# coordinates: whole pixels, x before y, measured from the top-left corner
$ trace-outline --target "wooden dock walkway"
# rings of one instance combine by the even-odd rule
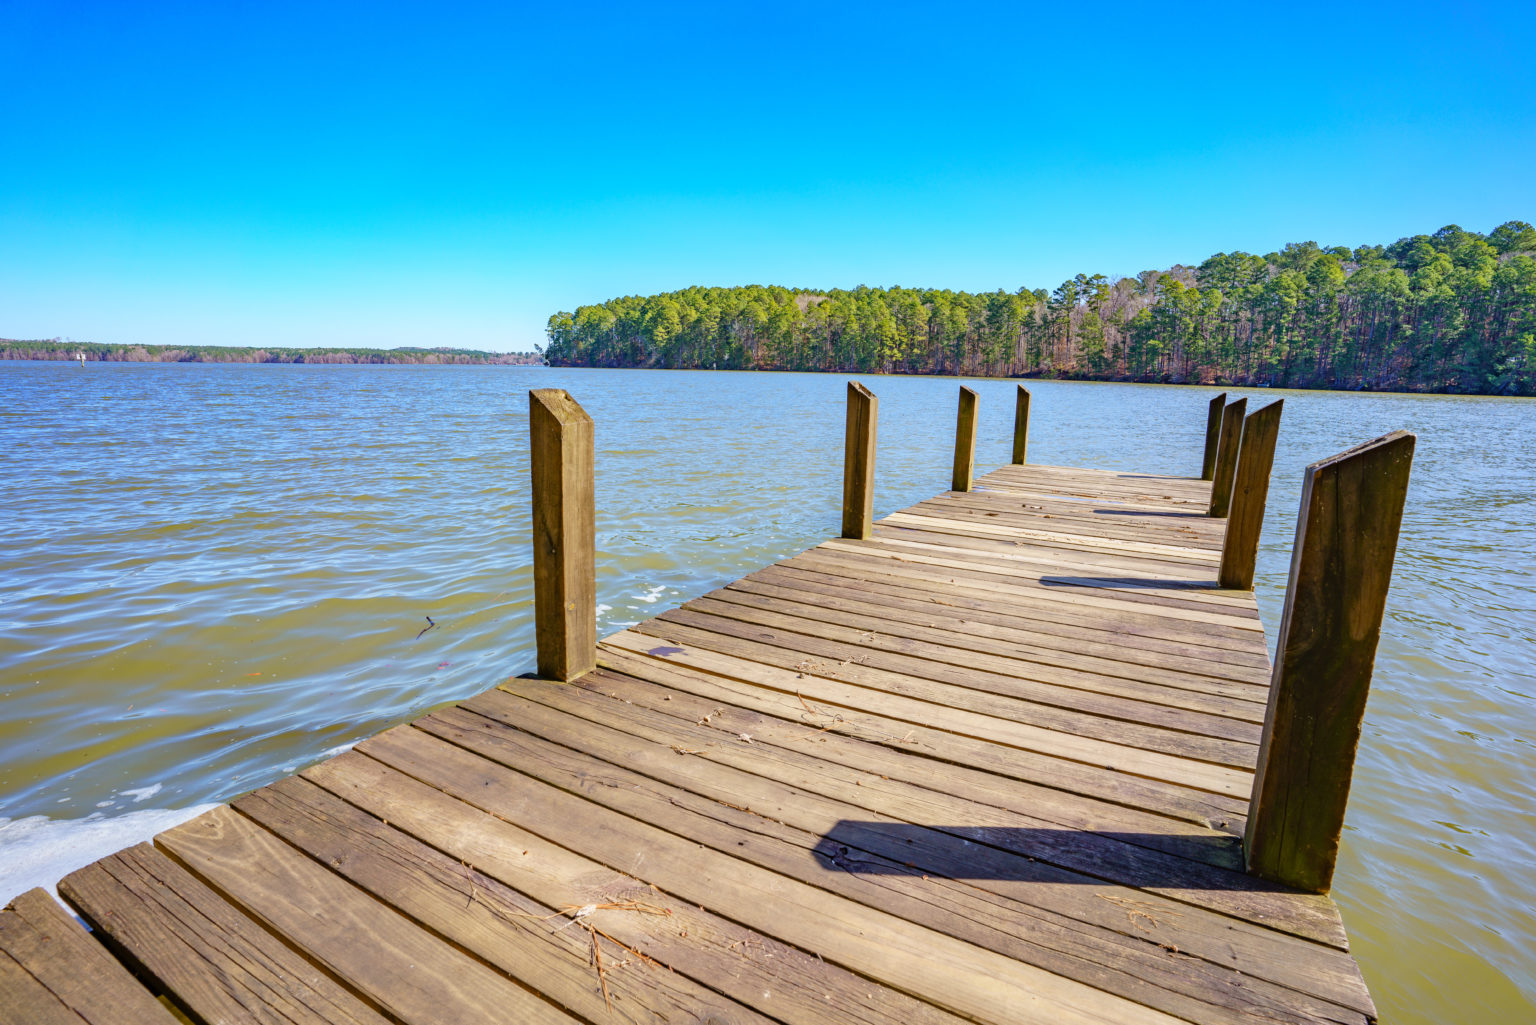
[[[70,875],[58,887],[102,944],[58,914],[51,945],[16,941],[39,893],[0,915],[0,1021],[148,1021],[151,993],[194,1022],[1364,1023],[1375,1019],[1337,909],[1326,894],[1270,882],[1245,870],[1245,834],[1262,750],[1278,746],[1270,660],[1252,591],[1218,587],[1230,520],[1212,517],[1210,480],[1011,464],[970,482],[963,404],[956,481],[967,485],[871,523],[852,402],[845,537],[831,540],[582,649],[541,618],[540,666],[574,644],[596,667],[516,680],[360,743],[354,749]],[[536,522],[580,535],[580,443],[560,505]],[[50,978],[103,980],[84,992],[134,991],[84,1008]],[[583,580],[566,576],[553,616],[579,611]],[[559,565],[580,564],[581,548],[556,529]]]

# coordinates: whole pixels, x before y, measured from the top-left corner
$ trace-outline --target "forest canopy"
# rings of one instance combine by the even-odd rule
[[[1056,287],[980,293],[905,287],[818,290],[775,286],[697,287],[651,296],[626,296],[549,317],[545,360],[556,366],[699,368],[1015,376],[1529,395],[1536,392],[1536,227],[1510,220],[1484,235],[1453,225],[1384,245],[1328,246],[1302,241],[1261,256],[1240,251],[1217,253],[1196,266],[1178,265],[1129,277],[1079,274]]]

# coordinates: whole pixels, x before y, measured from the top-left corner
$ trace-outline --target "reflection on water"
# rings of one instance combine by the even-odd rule
[[[526,438],[527,387],[566,386],[597,420],[600,628],[615,630],[824,539],[839,526],[845,378],[811,375],[477,368],[0,363],[0,498],[0,818],[0,864],[45,830],[86,832],[130,815],[226,800],[432,706],[469,696],[532,666]],[[1386,1022],[1524,1020],[1536,1015],[1535,834],[1536,607],[1530,554],[1536,550],[1536,403],[1520,400],[1288,392],[1257,577],[1260,607],[1272,638],[1277,625],[1304,464],[1398,427],[1419,433],[1416,461],[1335,894]],[[1172,473],[1198,472],[1209,389],[1033,382],[1031,459],[1038,462]],[[880,404],[877,515],[906,506],[948,487],[956,390],[954,380],[866,377]],[[1008,461],[1014,383],[968,381],[982,396],[978,473]],[[1283,393],[1246,392],[1253,406]]]

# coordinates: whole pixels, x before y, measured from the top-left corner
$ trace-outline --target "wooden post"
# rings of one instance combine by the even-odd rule
[[[1416,436],[1400,430],[1306,468],[1293,555],[1245,839],[1248,872],[1307,891],[1326,892],[1331,883],[1407,490]]]
[[[592,419],[568,393],[560,389],[538,389],[529,391],[537,670],[540,677],[569,682],[595,667],[596,626],[595,591],[594,435]]]
[[[841,537],[868,540],[872,535],[872,520],[878,398],[859,382],[848,383],[845,446],[845,472]]]
[[[1019,389],[1019,397],[1013,408],[1013,466],[1023,466],[1025,452],[1029,447],[1029,389],[1020,384]]]
[[[967,492],[971,490],[974,474],[974,456],[977,421],[977,393],[961,385],[959,398],[952,486],[952,491]]]
[[[1240,399],[1226,405],[1223,410],[1208,514],[1212,517],[1224,517],[1228,515],[1238,453],[1246,408],[1246,399]]]
[[[1283,402],[1279,400],[1246,417],[1243,427],[1219,573],[1219,587],[1242,590],[1252,590],[1256,559]]]
[[[1201,480],[1212,480],[1214,476],[1217,448],[1226,396],[1225,392],[1210,400],[1201,475]]]

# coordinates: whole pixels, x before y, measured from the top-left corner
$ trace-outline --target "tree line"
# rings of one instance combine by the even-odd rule
[[[325,364],[446,364],[469,365],[498,364],[540,364],[544,361],[538,353],[503,353],[447,347],[430,348],[402,347],[391,349],[314,347],[306,348],[264,347],[124,345],[74,342],[55,338],[46,340],[20,340],[0,339],[0,359],[25,360],[76,360],[83,353],[87,361],[118,362],[314,363]]]
[[[1262,256],[1239,251],[1215,254],[1196,266],[1180,265],[1121,278],[1079,274],[1055,288],[977,293],[904,287],[818,290],[775,286],[697,287],[651,296],[626,296],[552,315],[547,323],[546,363],[567,366],[699,368],[1054,377],[1287,387],[1536,395],[1536,227],[1510,220],[1485,235],[1452,225],[1385,245],[1328,246],[1301,241]]]

